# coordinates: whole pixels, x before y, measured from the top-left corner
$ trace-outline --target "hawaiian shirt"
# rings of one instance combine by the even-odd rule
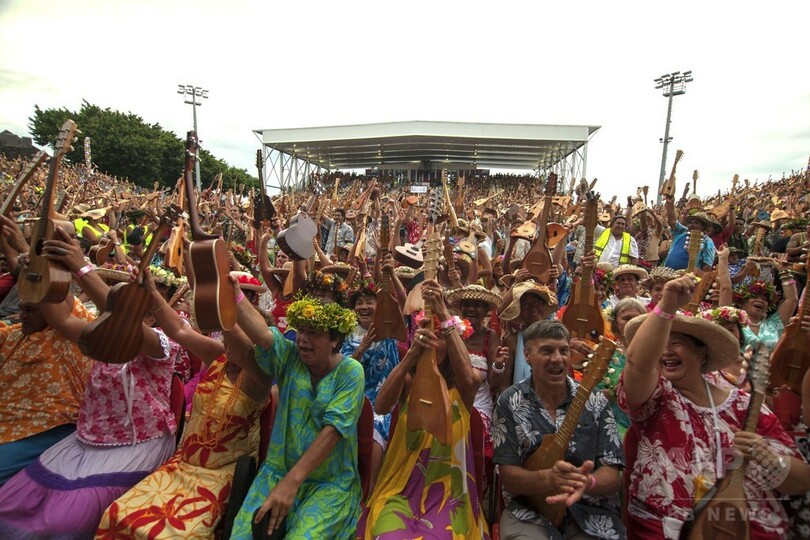
[[[0,425],[0,445],[41,433],[61,425],[76,423],[89,374],[94,361],[81,353],[78,345],[63,337],[55,330],[49,327],[42,331],[27,335],[22,334],[20,324],[0,328]],[[75,299],[72,315],[88,322],[94,319],[81,302]]]
[[[567,379],[568,395],[556,410],[556,419],[552,419],[539,396],[534,392],[530,376],[504,391],[498,399],[493,420],[492,436],[495,449],[493,461],[497,464],[521,466],[540,445],[544,435],[556,433],[565,419],[566,413],[579,386],[571,377]],[[624,465],[623,451],[610,404],[601,391],[591,393],[565,455],[564,460],[579,467],[587,460],[592,460],[597,468],[607,465],[622,469]],[[627,536],[621,518],[618,494],[600,497],[594,497],[584,494],[581,500],[568,509],[568,514],[585,533],[603,539],[623,539]],[[542,526],[552,540],[562,539],[563,535],[542,515],[534,511],[522,497],[512,497],[504,490],[503,495],[508,510],[519,520]]]

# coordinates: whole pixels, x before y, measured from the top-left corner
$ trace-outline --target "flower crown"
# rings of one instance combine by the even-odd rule
[[[748,315],[746,311],[728,306],[720,307],[700,312],[700,316],[709,321],[717,323],[724,322],[738,323],[743,326],[748,325]]]
[[[159,283],[169,287],[174,286],[179,286],[186,282],[187,278],[183,276],[179,278],[171,271],[159,266],[150,265],[149,270],[153,277],[156,283]]]
[[[336,303],[323,304],[318,300],[308,296],[305,296],[289,305],[286,314],[288,325],[293,328],[310,327],[324,332],[334,330],[344,335],[348,334],[357,326],[357,319],[354,311],[341,307]]]
[[[593,276],[594,284],[599,283],[603,283],[608,290],[612,286],[613,282],[611,272],[605,270],[601,268],[595,268],[593,272]]]
[[[348,285],[342,277],[336,274],[328,273],[324,273],[319,270],[309,273],[307,279],[302,288],[304,295],[310,295],[320,289],[326,289],[334,292],[337,297],[337,302],[341,305],[347,305],[347,297],[349,289]]]
[[[741,305],[747,300],[753,297],[758,296],[765,297],[768,303],[768,314],[775,312],[781,299],[781,294],[775,288],[773,284],[758,280],[747,284],[743,283],[734,288],[733,297],[734,301],[737,305]]]
[[[349,297],[349,306],[354,305],[362,295],[375,296],[379,289],[375,283],[370,278],[361,280],[357,287],[352,290]]]

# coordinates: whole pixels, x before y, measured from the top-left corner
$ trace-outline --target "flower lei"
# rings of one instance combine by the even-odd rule
[[[136,267],[127,263],[112,263],[108,262],[104,264],[101,267],[111,270],[119,271],[129,273],[131,274]]]
[[[602,311],[604,319],[609,322],[613,322],[615,316],[615,312],[613,307],[614,306],[610,305],[609,306],[603,309]]]
[[[156,283],[160,283],[169,287],[174,286],[179,286],[187,281],[186,275],[179,278],[171,271],[159,266],[150,265],[149,270],[153,277]]]
[[[768,314],[772,313],[776,310],[781,299],[781,294],[775,288],[773,284],[765,282],[761,280],[757,280],[747,285],[743,283],[734,288],[733,295],[734,302],[738,305],[742,305],[747,300],[756,296],[761,296],[765,298],[768,304]]]
[[[304,327],[310,327],[324,332],[334,330],[344,335],[349,334],[357,324],[357,317],[353,311],[342,307],[336,303],[323,304],[318,300],[308,296],[305,296],[289,305],[286,314],[288,326],[297,329]]]
[[[749,319],[746,311],[732,307],[726,306],[720,307],[700,312],[700,316],[706,320],[717,323],[724,322],[738,323],[743,326],[747,325]]]
[[[457,333],[465,340],[474,334],[475,331],[468,319],[463,319],[458,316],[451,316],[451,318],[446,321],[445,325],[449,325],[455,328]],[[421,322],[425,317],[424,311],[420,311],[413,316],[417,327],[421,327]],[[433,326],[435,331],[440,325],[438,319],[435,315],[434,317]]]

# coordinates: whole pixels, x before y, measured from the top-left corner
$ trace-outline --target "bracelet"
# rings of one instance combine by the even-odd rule
[[[449,326],[451,327],[442,328],[440,329],[440,333],[444,336],[448,336],[455,332],[456,330],[454,326]]]
[[[80,278],[93,271],[96,269],[95,265],[89,263],[84,266],[75,272],[76,278]]]
[[[452,318],[450,318],[440,323],[440,328],[443,330],[450,328],[454,328],[456,323],[456,321]]]
[[[505,363],[496,361],[492,363],[492,369],[493,373],[497,374],[501,374],[505,372]],[[501,366],[499,369],[497,366],[499,363]]]
[[[236,298],[235,303],[238,304],[244,300],[246,298],[243,292],[240,289],[239,293]]]
[[[597,483],[597,481],[594,475],[588,475],[588,486],[586,490],[589,492],[593,492],[591,491],[596,487]]]
[[[795,279],[791,279],[785,280],[781,282],[781,283],[783,287],[791,285],[795,285],[796,283]]]
[[[659,306],[660,305],[656,305],[654,309],[653,308],[652,313],[663,319],[668,320],[670,321],[674,319],[676,315],[662,311]]]

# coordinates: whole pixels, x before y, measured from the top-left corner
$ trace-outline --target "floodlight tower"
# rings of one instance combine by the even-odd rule
[[[693,81],[691,69],[683,73],[679,72],[674,72],[670,74],[666,74],[654,80],[656,84],[656,89],[663,89],[663,96],[668,98],[668,107],[664,138],[660,140],[663,144],[663,148],[661,166],[659,178],[657,202],[661,202],[660,190],[664,180],[668,145],[671,139],[669,134],[673,97],[684,94],[686,83]]]
[[[197,122],[196,107],[202,105],[201,101],[198,102],[198,99],[208,99],[208,91],[200,87],[192,85],[178,85],[178,93],[189,97],[183,101],[184,103],[192,105],[193,113],[193,124],[195,133],[199,142],[199,133],[197,127]],[[195,167],[196,185],[198,190],[201,191],[200,156],[198,155],[196,160]]]

